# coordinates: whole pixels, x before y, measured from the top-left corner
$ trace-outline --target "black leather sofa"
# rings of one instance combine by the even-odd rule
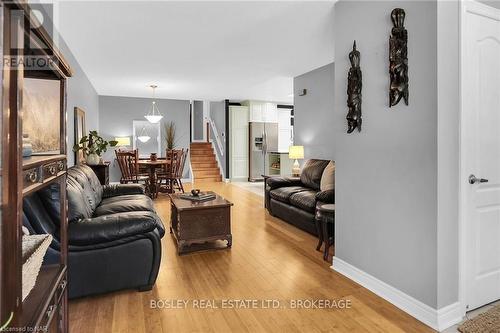
[[[69,297],[73,298],[125,289],[151,290],[155,282],[159,271],[161,256],[161,239],[165,232],[161,219],[156,213],[151,199],[144,194],[144,186],[137,184],[126,184],[102,186],[93,171],[88,166],[76,166],[69,169],[67,173],[68,221],[68,279]],[[59,257],[60,244],[58,219],[60,213],[58,195],[60,185],[56,184],[23,199],[23,223],[31,233],[51,233],[54,239],[45,258],[45,264],[49,264]]]
[[[305,231],[317,236],[319,232],[315,219],[316,210],[318,205],[335,202],[335,194],[333,190],[320,191],[320,184],[322,175],[324,170],[330,161],[328,160],[311,159],[306,161],[302,169],[300,177],[271,177],[266,180],[265,197],[265,206],[271,215],[275,216]]]

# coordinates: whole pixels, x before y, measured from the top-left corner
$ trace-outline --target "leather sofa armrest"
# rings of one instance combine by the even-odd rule
[[[103,197],[106,198],[122,195],[141,194],[145,194],[145,188],[143,185],[139,184],[110,184],[112,185],[107,185],[103,186]]]
[[[282,187],[297,186],[301,186],[302,184],[299,177],[271,177],[267,179],[266,184],[267,185],[268,185],[271,190],[274,189]]]
[[[319,201],[329,204],[334,204],[335,202],[335,191],[333,190],[328,190],[324,191],[321,191],[316,194],[316,200]]]
[[[147,233],[157,229],[161,236],[164,234],[164,229],[160,219],[154,212],[141,211],[139,212],[132,212],[112,214],[94,218],[84,219],[77,222],[70,223],[68,227],[68,244],[77,246],[94,245],[113,241],[133,236]]]

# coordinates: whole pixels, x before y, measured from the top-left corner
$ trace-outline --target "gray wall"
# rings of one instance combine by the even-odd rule
[[[341,259],[432,307],[437,307],[437,73],[437,32],[437,1],[394,1],[382,2],[340,1],[335,5],[335,74],[334,129],[334,155],[336,162],[336,256]],[[407,12],[406,26],[409,32],[409,53],[410,105],[405,107],[402,103],[392,108],[388,108],[388,38],[391,28],[390,13],[394,7],[403,7]],[[348,56],[355,38],[361,55],[361,65],[363,73],[363,129],[361,133],[346,134],[346,78],[349,65]]]
[[[220,162],[221,162],[224,175],[227,179],[229,176],[227,170],[225,161],[226,157],[226,140],[227,140],[225,131],[226,125],[225,105],[225,101],[218,102],[210,102],[210,117],[214,122],[217,128],[218,134],[222,141],[222,154],[217,147],[216,152]],[[211,133],[211,138],[215,137]],[[212,132],[212,129],[209,130]]]
[[[68,153],[68,165],[74,165],[74,154],[72,150],[74,143],[74,108],[79,107],[85,111],[86,119],[86,127],[87,131],[92,130],[99,130],[99,98],[93,86],[80,66],[72,54],[64,50],[69,50],[66,46],[62,48],[63,52],[72,66],[74,75],[68,80],[67,105],[67,115]]]
[[[99,96],[99,114],[100,132],[104,139],[112,139],[115,137],[128,136],[132,137],[132,120],[144,120],[144,115],[147,111],[152,99],[147,98],[138,98],[111,96]],[[174,121],[176,126],[176,144],[177,148],[189,148],[190,143],[189,132],[190,134],[189,111],[189,106],[190,102],[186,100],[180,100],[158,99],[158,106],[164,117],[161,124],[162,136],[162,153],[165,149],[164,134],[164,123],[167,121]],[[104,159],[112,162],[110,169],[110,181],[113,182],[119,181],[121,173],[115,160],[114,149],[111,149],[104,155]],[[184,178],[189,178],[189,158],[185,164]]]
[[[68,166],[74,165],[74,154],[72,150],[74,143],[74,108],[78,107],[84,110],[86,114],[86,126],[87,130],[99,130],[99,108],[98,95],[92,84],[81,67],[71,51],[63,39],[52,26],[46,29],[53,32],[53,39],[55,34],[57,35],[60,50],[72,68],[73,76],[68,79],[67,88],[67,112]],[[44,26],[48,25],[52,25],[52,16],[50,3],[42,6],[46,10],[44,18]]]
[[[193,139],[196,140],[203,140],[203,133],[204,129],[203,128],[204,124],[203,109],[203,101],[193,101],[193,110],[192,114],[193,122]]]
[[[332,149],[332,143],[334,140],[334,88],[333,90],[335,67],[333,62],[329,64],[294,78],[294,145],[304,145],[304,150],[305,158],[321,158],[334,160],[334,152]],[[299,92],[303,89],[307,89],[307,94],[304,96],[299,96]],[[341,98],[345,99],[343,93]]]

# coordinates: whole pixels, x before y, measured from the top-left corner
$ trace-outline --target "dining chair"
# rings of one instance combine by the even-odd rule
[[[177,164],[172,182],[172,186],[175,191],[175,187],[176,188],[183,193],[185,192],[184,189],[182,182],[183,171],[184,169],[186,159],[188,155],[189,149],[184,150],[183,148],[181,152],[181,153],[177,160]]]
[[[138,157],[138,150],[126,151],[118,149],[120,150],[115,150],[116,158],[122,175],[119,183],[125,184],[132,183],[141,183],[143,182],[146,186],[146,190],[149,191],[149,175],[145,174],[139,172]]]
[[[167,163],[165,163],[161,169],[157,170],[156,176],[157,182],[157,189],[161,189],[168,193],[172,193],[173,192],[172,188],[173,170],[175,167],[178,154],[179,150],[166,149],[166,159]]]
[[[183,170],[183,164],[187,155],[188,150],[180,149],[175,149],[171,150],[166,150],[166,158],[169,163],[166,163],[163,169],[157,174],[158,188],[164,188],[167,192],[172,193],[177,189],[184,193],[184,190],[181,179]]]

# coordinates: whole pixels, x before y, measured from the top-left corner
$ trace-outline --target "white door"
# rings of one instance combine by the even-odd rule
[[[231,172],[230,179],[248,179],[249,159],[248,161],[249,141],[249,111],[247,106],[230,106],[230,129],[231,137],[230,148],[231,152],[230,157],[231,165],[230,172]]]
[[[462,66],[462,118],[461,122],[462,140],[462,180],[462,203],[464,223],[463,228],[465,245],[465,300],[469,311],[500,298],[500,10],[467,0],[463,5]],[[469,180],[470,175],[477,177]]]

